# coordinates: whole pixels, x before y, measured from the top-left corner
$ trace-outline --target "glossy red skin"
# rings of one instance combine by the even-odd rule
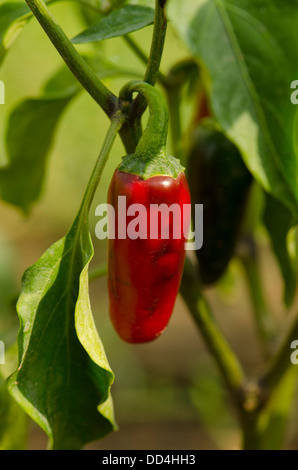
[[[176,179],[166,176],[155,176],[145,180],[135,175],[122,172],[116,170],[111,182],[108,195],[108,201],[115,209],[116,240],[109,239],[108,254],[108,280],[110,307],[110,317],[116,331],[123,340],[130,343],[144,343],[156,339],[165,329],[171,316],[179,289],[182,275],[185,256],[185,239],[183,233],[183,220],[181,220],[181,239],[174,239],[172,231],[174,221],[170,219],[170,239],[164,239],[154,239],[117,239],[118,218],[117,214],[118,196],[126,196],[127,208],[130,204],[141,203],[147,208],[152,204],[160,204],[165,203],[169,206],[177,202],[182,210],[183,204],[190,204],[190,194],[185,174],[181,173]],[[189,217],[183,213],[186,218],[186,223],[189,227]],[[149,228],[149,209],[146,216]],[[127,224],[135,217],[127,217]]]

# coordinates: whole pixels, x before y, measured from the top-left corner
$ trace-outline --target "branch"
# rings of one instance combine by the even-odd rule
[[[161,60],[165,41],[167,26],[167,21],[165,15],[164,7],[161,7],[158,0],[156,0],[155,5],[155,10],[154,27],[152,40],[149,58],[144,79],[144,81],[152,85],[155,84],[158,77]]]
[[[216,323],[213,317],[209,306],[200,289],[198,277],[195,268],[192,264],[189,259],[186,259],[181,287],[180,290],[185,302],[188,307],[191,314],[202,335],[209,350],[216,362],[229,389],[234,399],[238,406],[242,407],[246,379],[242,368],[238,360]]]
[[[83,200],[83,206],[87,208],[89,212],[92,201],[104,168],[117,135],[121,128],[125,119],[124,115],[119,110],[113,117],[106,135],[98,158],[92,173],[88,184],[85,193]]]
[[[32,12],[37,19],[51,41],[64,61],[84,88],[101,107],[107,115],[111,118],[115,111],[117,103],[117,99],[113,93],[109,90],[104,85],[77,51],[69,39],[61,28],[56,22],[54,18],[49,11],[43,0],[26,0],[27,3]]]
[[[163,51],[165,41],[167,26],[167,20],[166,20],[164,8],[161,7],[158,0],[155,0],[155,13],[153,35],[151,45],[150,53],[144,78],[144,81],[151,85],[155,85],[156,82],[160,74],[159,69]],[[144,112],[147,106],[146,102],[142,96],[138,96],[134,102],[132,106],[131,115],[136,118],[140,118]]]

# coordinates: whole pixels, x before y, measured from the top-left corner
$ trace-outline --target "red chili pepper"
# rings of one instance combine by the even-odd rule
[[[156,176],[145,180],[138,176],[116,170],[109,189],[108,202],[116,209],[115,226],[115,239],[110,239],[108,252],[109,274],[110,316],[113,324],[120,337],[128,342],[137,343],[152,341],[160,335],[166,327],[171,316],[179,289],[184,265],[186,240],[183,234],[184,226],[189,228],[189,216],[183,209],[184,204],[190,205],[190,196],[185,174],[181,173],[176,179],[166,176]],[[157,239],[129,239],[118,239],[119,218],[124,214],[117,214],[118,196],[126,196],[127,208],[136,203],[141,204],[147,209],[147,237],[150,236],[150,224],[152,215],[151,204],[164,204],[168,207],[175,203],[180,209],[180,239],[174,239],[174,231],[178,229],[174,224],[174,215],[169,211],[169,239],[161,239],[162,231],[166,227],[159,225],[158,235]],[[126,228],[135,217],[131,216],[126,218]]]
[[[120,97],[124,100],[130,100],[134,91],[142,93],[149,105],[149,118],[148,123],[134,154],[126,156],[113,175],[108,194],[108,202],[115,210],[115,238],[109,238],[108,257],[108,279],[110,306],[110,318],[117,332],[122,339],[131,343],[139,343],[151,341],[158,337],[165,329],[171,316],[180,285],[185,257],[185,245],[190,222],[190,194],[183,168],[177,160],[166,153],[165,149],[168,119],[167,111],[159,92],[153,87],[143,82],[131,82],[124,87]],[[123,219],[125,215],[124,232],[126,232],[133,220],[136,225],[136,217],[142,227],[138,227],[139,237],[131,238],[128,233],[123,237]],[[162,203],[168,218],[159,217],[158,231],[153,217]],[[126,214],[134,204],[142,204],[142,217],[137,213]],[[126,211],[121,208],[118,213],[118,197],[126,197]],[[175,216],[169,208],[175,203]],[[182,210],[187,203],[187,210]]]

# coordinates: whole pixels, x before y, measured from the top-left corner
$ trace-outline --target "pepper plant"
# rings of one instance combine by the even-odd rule
[[[296,140],[296,107],[291,101],[291,85],[298,77],[298,0],[262,0],[155,0],[80,0],[67,2],[68,9],[77,9],[87,27],[70,39],[51,14],[52,4],[60,0],[30,0],[14,2],[5,0],[0,3],[0,62],[4,61],[15,40],[29,24],[36,20],[64,62],[64,66],[48,79],[40,96],[36,99],[28,98],[12,110],[7,124],[6,143],[8,163],[0,169],[1,200],[21,210],[28,216],[41,197],[51,146],[60,118],[79,93],[86,92],[104,112],[110,125],[72,224],[65,236],[50,246],[24,274],[16,306],[19,322],[17,341],[18,363],[14,370],[1,378],[0,408],[3,418],[0,424],[1,446],[5,448],[5,434],[13,415],[21,430],[22,418],[17,414],[20,408],[46,432],[50,449],[79,449],[117,429],[112,398],[114,376],[104,349],[104,340],[94,322],[89,295],[89,282],[108,273],[105,265],[91,272],[89,268],[94,252],[89,226],[90,208],[115,139],[119,134],[127,155],[116,170],[110,187],[109,200],[114,206],[118,194],[132,193],[132,202],[139,202],[149,189],[158,202],[186,202],[190,199],[183,169],[190,181],[192,204],[204,204],[204,244],[201,252],[185,254],[180,245],[167,246],[155,243],[153,253],[159,259],[165,251],[178,260],[154,265],[157,273],[151,272],[150,241],[140,245],[140,252],[131,255],[137,244],[122,245],[118,240],[112,240],[109,249],[109,285],[111,318],[119,334],[126,340],[136,342],[155,339],[168,323],[179,288],[180,294],[222,377],[238,417],[243,449],[283,448],[283,428],[290,413],[297,368],[291,361],[291,345],[298,337],[298,316],[277,325],[270,311],[259,270],[257,232],[260,226],[269,238],[284,287],[283,300],[286,310],[295,310],[297,267],[298,178]],[[217,322],[206,294],[208,285],[215,289],[231,263],[236,258],[242,267],[252,302],[252,314],[265,361],[255,375],[248,374]],[[120,37],[143,64],[144,74],[138,78],[130,67],[117,67],[98,46],[114,37]],[[163,61],[168,24],[184,47],[185,57],[166,70]],[[145,51],[132,34],[153,24],[150,50]],[[129,81],[116,94],[106,85],[106,78],[129,76]],[[167,194],[155,186],[156,178],[171,180]],[[91,54],[81,54],[79,44],[95,44]],[[279,401],[284,404],[282,416],[277,420]],[[144,311],[150,312],[155,321],[144,320]],[[148,124],[142,122],[149,104]],[[156,279],[165,284],[156,287]],[[162,295],[164,303],[156,307]],[[261,198],[254,199],[256,189]]]

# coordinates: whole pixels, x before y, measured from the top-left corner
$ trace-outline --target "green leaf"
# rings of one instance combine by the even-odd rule
[[[15,40],[33,16],[28,6],[24,2],[5,2],[0,5],[0,67],[9,49]],[[84,4],[87,10],[90,7],[97,7],[92,0],[85,0]],[[64,0],[48,0],[44,3],[50,4]]]
[[[42,189],[47,158],[50,149],[52,144],[58,121],[67,106],[78,90],[70,90],[63,94],[59,94],[49,97],[44,97],[37,99],[29,99],[24,101],[14,109],[9,119],[6,137],[10,162],[9,166],[0,170],[0,181],[1,195],[2,199],[21,208],[26,214],[29,210],[31,205],[39,196]]]
[[[281,0],[263,0],[261,6],[258,0],[168,0],[168,15],[178,33],[193,55],[201,62],[207,87],[211,98],[212,109],[216,119],[232,141],[238,146],[248,167],[262,187],[280,200],[298,217],[297,157],[293,144],[295,109],[290,100],[290,84],[298,75],[298,37],[297,33],[298,13],[298,1],[285,2]]]
[[[10,2],[8,3],[4,3],[0,5],[0,65],[3,60],[8,50],[11,45],[23,28],[27,23],[31,16],[30,10],[25,3]]]
[[[141,29],[153,23],[154,19],[154,10],[149,7],[133,5],[127,5],[113,12],[72,39],[73,43],[78,44],[94,42],[109,38],[118,37]]]
[[[19,356],[19,366],[8,381],[10,392],[21,406],[42,428],[50,438],[51,449],[72,449],[81,448],[85,443],[99,438],[115,429],[110,389],[114,377],[109,365],[95,327],[90,306],[88,287],[88,267],[93,254],[93,248],[87,224],[85,211],[81,211],[67,235],[48,249],[40,259],[24,273],[22,288],[17,307],[21,328],[18,336]]]
[[[80,90],[80,86],[70,71],[64,66],[51,77],[45,85],[44,90],[39,98],[27,99],[18,104],[9,117],[6,134],[6,144],[9,162],[8,166],[0,169],[0,184],[1,198],[6,201],[21,208],[27,214],[33,204],[40,196],[43,186],[48,156],[52,146],[59,121],[68,104],[74,99]]]
[[[287,237],[290,230],[294,225],[293,217],[291,213],[282,203],[266,193],[266,202],[264,210],[263,219],[267,230],[271,240],[272,247],[279,265],[284,281],[284,302],[289,307],[294,299],[297,288],[297,258],[292,259],[287,241]]]
[[[94,253],[88,226],[88,215],[96,189],[116,136],[123,123],[123,117],[118,115],[112,121],[90,178],[79,211],[67,235],[49,248],[34,265],[25,272],[17,308],[20,324],[18,339],[19,363],[15,371],[8,379],[8,390],[29,416],[39,424],[49,437],[51,449],[80,449],[86,443],[104,436],[116,428],[110,391],[114,378],[95,326],[90,306],[88,268]]]
[[[40,97],[22,101],[12,112],[9,118],[6,135],[6,143],[9,160],[8,166],[0,170],[0,190],[2,200],[21,208],[25,213],[29,212],[32,204],[38,200],[43,189],[48,157],[52,147],[59,122],[68,105],[83,89],[67,67],[63,66],[48,80]],[[119,67],[108,61],[88,59],[100,79],[128,75],[138,77],[138,74],[124,68]]]

